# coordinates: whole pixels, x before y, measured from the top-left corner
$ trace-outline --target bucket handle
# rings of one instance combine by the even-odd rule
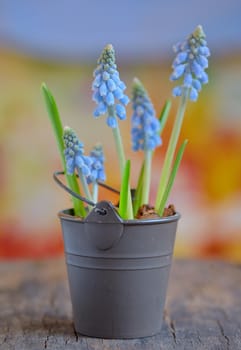
[[[53,173],[53,177],[56,183],[63,189],[71,195],[80,200],[91,206],[95,207],[97,203],[94,202],[78,194],[65,185],[59,178],[58,176],[60,175],[64,175],[66,173],[63,171],[56,171]],[[121,194],[120,193],[119,191],[104,183],[99,181],[97,181],[98,185],[99,185],[104,188],[117,194]],[[78,177],[79,177],[76,173],[75,175]]]
[[[119,216],[111,203],[107,201],[103,201],[95,203],[80,195],[76,193],[64,184],[62,182],[58,177],[59,175],[63,175],[66,173],[63,171],[56,171],[53,173],[53,177],[56,183],[67,192],[76,198],[96,208],[89,212],[87,216],[84,220],[84,229],[90,243],[98,249],[104,251],[112,249],[120,240],[122,236],[123,232],[123,221]],[[119,192],[108,185],[98,182],[99,185],[111,191],[119,194]],[[103,235],[100,235],[99,229],[101,224],[104,225]],[[115,224],[114,232],[111,224]]]

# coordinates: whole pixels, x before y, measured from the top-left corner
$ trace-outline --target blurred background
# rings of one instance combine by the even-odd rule
[[[124,0],[117,2],[106,0],[98,1],[64,0],[60,1],[0,0],[0,158],[1,162],[0,183],[1,198],[0,233],[0,258],[42,258],[64,254],[60,228],[57,216],[58,211],[71,205],[70,197],[56,186],[52,178],[53,171],[61,168],[57,149],[40,90],[41,83],[45,81],[55,97],[64,124],[74,128],[83,142],[88,153],[95,142],[102,142],[106,154],[108,183],[118,189],[120,181],[117,162],[111,132],[102,118],[95,121],[92,116],[94,104],[91,100],[92,73],[96,66],[96,61],[103,47],[110,42],[115,47],[117,62],[121,77],[128,87],[127,92],[130,97],[130,86],[135,75],[141,80],[148,90],[158,115],[167,98],[171,97],[172,84],[169,79],[173,57],[172,47],[177,41],[182,40],[200,24],[204,27],[211,52],[209,72],[210,83],[204,87],[197,102],[188,104],[181,139],[188,138],[189,142],[170,200],[182,215],[178,230],[175,253],[176,257],[212,257],[234,261],[241,261],[241,4],[239,0],[198,1]],[[171,115],[163,135],[163,145],[156,154],[154,160],[152,190],[153,199],[174,116],[177,109],[177,99],[172,99]],[[134,187],[141,161],[141,154],[132,154],[129,135],[130,125],[129,120],[121,125],[127,155],[133,162],[132,186]],[[109,193],[101,193],[112,200],[117,200]],[[129,118],[132,112],[128,106]]]

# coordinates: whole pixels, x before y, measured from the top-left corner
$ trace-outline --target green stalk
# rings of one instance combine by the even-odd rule
[[[41,88],[45,101],[49,118],[51,122],[57,143],[60,155],[62,165],[66,175],[67,184],[72,190],[78,194],[80,194],[78,183],[75,175],[70,175],[66,174],[66,167],[64,155],[63,129],[60,117],[57,106],[53,96],[45,84],[43,82]],[[72,197],[73,206],[75,215],[83,217],[86,215],[83,203],[75,197]]]
[[[126,161],[125,162],[125,157],[123,145],[121,136],[120,131],[118,123],[116,128],[112,128],[114,138],[117,152],[119,158],[119,162],[121,173],[122,175],[124,170]]]
[[[93,200],[96,204],[98,201],[98,185],[97,181],[94,181],[92,187],[92,194]]]
[[[124,219],[129,219],[128,208],[128,197],[130,185],[129,186],[130,172],[130,160],[127,160],[126,164],[124,168],[122,179],[120,195],[119,208],[119,215]]]
[[[135,193],[135,197],[133,205],[134,216],[136,215],[142,203],[147,203],[145,198],[144,197],[142,201],[142,190],[146,186],[143,186],[143,178],[145,162],[145,158],[144,160],[141,169],[140,173],[139,174],[137,187]],[[159,120],[160,122],[160,134],[161,134],[166,124],[169,114],[171,106],[171,101],[167,100],[164,105],[160,114]],[[153,154],[155,152],[152,152],[152,156]],[[151,173],[149,176],[151,177]],[[145,201],[145,202],[143,202],[144,199]],[[146,173],[148,172],[147,170]]]
[[[86,177],[85,177],[82,172],[78,167],[78,173],[83,189],[83,191],[85,195],[88,200],[93,201],[89,188],[88,184],[87,183]],[[93,209],[92,208],[92,206],[88,205],[89,210]]]
[[[118,155],[120,168],[121,172],[121,176],[123,177],[123,175],[126,163],[125,158],[124,150],[121,136],[119,128],[118,121],[117,122],[117,126],[116,128],[112,128],[114,138],[117,152]],[[128,216],[128,219],[132,219],[134,218],[133,213],[132,201],[130,187],[129,185],[127,209]],[[117,118],[115,114],[115,112],[110,106],[108,111],[109,115],[114,115],[117,120]]]
[[[188,142],[187,138],[182,144],[179,149],[177,153],[176,159],[175,159],[173,167],[163,196],[161,202],[158,213],[161,217],[163,215],[164,207],[165,209],[166,202],[168,198],[174,182],[175,178],[181,162],[185,148]]]
[[[170,173],[174,155],[177,143],[181,128],[188,98],[188,90],[186,90],[183,94],[181,99],[172,131],[165,158],[162,171],[157,194],[155,207],[156,211],[159,211],[160,205],[166,188]]]
[[[152,153],[154,153],[150,150],[145,150],[145,162],[143,178],[143,184],[142,195],[141,204],[145,204],[148,205],[149,203],[150,184],[151,182],[151,171]]]

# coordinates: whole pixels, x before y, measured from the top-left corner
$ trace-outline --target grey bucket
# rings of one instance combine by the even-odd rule
[[[120,339],[152,336],[161,330],[164,307],[178,219],[181,217],[178,213],[172,216],[158,219],[146,220],[131,220],[123,221],[119,216],[110,202],[102,201],[97,204],[84,220],[73,216],[72,209],[61,211],[59,215],[61,221],[65,250],[65,254],[73,312],[75,329],[77,333],[93,337]]]

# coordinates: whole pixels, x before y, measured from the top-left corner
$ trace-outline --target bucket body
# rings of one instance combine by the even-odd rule
[[[94,337],[118,339],[144,337],[153,335],[159,332],[162,324],[163,312],[176,232],[177,222],[180,217],[179,213],[169,217],[150,220],[138,220],[122,221],[109,202],[100,202],[84,220],[79,219],[71,215],[71,210],[66,210],[59,213],[63,234],[70,291],[72,303],[75,329],[78,333]]]

